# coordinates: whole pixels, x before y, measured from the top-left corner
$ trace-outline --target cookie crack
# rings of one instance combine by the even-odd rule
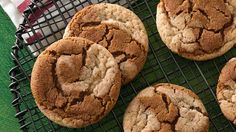
[[[205,13],[205,10],[201,9],[197,9],[202,15],[206,17],[208,21],[212,21],[211,20],[208,15],[206,11]]]
[[[219,102],[221,105],[223,100],[224,101],[225,101],[230,104],[232,104],[234,103],[230,100],[226,98],[224,99],[219,99],[218,103]]]
[[[163,95],[161,96],[163,101],[164,101],[165,105],[165,107],[168,111],[169,114],[169,103],[167,99],[167,96],[165,94],[161,94]]]
[[[82,66],[85,66],[86,64],[87,53],[85,48],[83,48],[82,51]]]
[[[62,92],[62,87],[60,81],[58,79],[56,72],[56,66],[57,60],[60,56],[56,51],[52,50],[51,50],[47,52],[46,53],[52,57],[55,57],[54,60],[55,58],[54,62],[49,63],[51,64],[51,71],[53,82],[53,87],[56,88],[57,92],[61,93],[63,97],[64,95],[65,97],[63,90]],[[49,108],[52,110],[57,109],[56,105],[55,107],[55,101],[53,106],[50,106],[53,108]],[[48,88],[46,93],[48,93],[50,89],[49,90]],[[65,107],[64,104],[63,107]],[[46,106],[48,109],[47,105]]]
[[[198,112],[203,114],[204,116],[208,116],[203,112],[202,111],[200,107],[190,106],[190,108],[188,109],[193,110],[199,111]]]
[[[165,11],[165,12],[167,15],[168,19],[167,20],[171,26],[172,27],[178,30],[179,31],[181,30],[171,22],[170,12],[169,14],[168,10],[167,12],[165,6],[163,7]]]
[[[201,27],[200,30],[199,35],[196,41],[200,47],[201,47],[200,42],[201,37],[203,33],[203,29]],[[201,49],[202,49],[203,48],[201,48]]]
[[[193,12],[193,8],[195,4],[191,1],[193,0],[188,0],[189,4],[189,6],[188,10],[191,15],[191,19],[192,17],[192,13],[190,12]]]
[[[176,114],[178,114],[174,121],[171,123],[171,130],[175,131],[175,125],[177,124],[179,117],[180,119],[180,113],[178,108],[178,113]]]
[[[73,105],[78,104],[84,101],[84,100],[86,96],[90,96],[92,93],[89,91],[81,91],[79,95],[79,98],[73,98],[71,102],[70,101],[70,106]]]
[[[107,38],[107,34],[108,36],[110,29],[109,31],[107,24],[106,26],[106,30],[103,40],[105,37],[107,44],[106,48],[108,49],[109,48],[111,44],[111,40],[112,40],[114,36],[112,35],[110,39]]]
[[[104,101],[104,99],[96,96],[94,95],[93,97],[98,100],[99,100],[99,101],[101,105],[104,109],[103,109],[102,113],[96,116],[96,120],[98,120],[101,116],[105,115],[106,110],[107,112],[107,108],[108,102],[111,102],[109,101]],[[103,103],[104,102],[106,103]]]
[[[54,84],[54,88],[55,86],[57,90],[60,90],[60,93],[61,91],[64,96],[64,92],[63,94],[62,89],[60,81],[58,79],[56,72],[56,65],[57,61],[60,56],[56,51],[52,50],[53,51],[49,51],[49,55],[52,55],[50,56],[55,57],[55,62],[51,63],[52,67],[51,65],[51,71]]]
[[[122,63],[125,62],[130,59],[131,60],[137,58],[137,56],[128,54],[126,52],[120,51],[115,51],[117,52],[113,52],[112,54],[115,58],[121,55],[125,55],[124,58],[123,58],[117,63],[120,64]]]
[[[229,16],[223,11],[215,7],[213,8],[217,10],[215,11],[217,11],[222,14],[226,17],[232,17],[230,16]]]
[[[86,27],[91,27],[100,25],[102,23],[99,21],[92,21],[88,22],[82,22],[78,24],[82,26],[80,26],[81,28]]]

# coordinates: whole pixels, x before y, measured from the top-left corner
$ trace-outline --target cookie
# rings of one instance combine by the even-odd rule
[[[51,120],[63,126],[74,128],[80,127],[84,127],[97,122],[103,118],[114,106],[118,98],[121,85],[121,73],[115,59],[106,48],[102,47],[102,46],[83,38],[67,38],[58,41],[49,46],[47,49],[40,54],[35,63],[33,68],[31,80],[31,89],[37,105],[43,114]]]
[[[146,60],[148,49],[148,37],[144,26],[140,19],[131,11],[121,6],[115,4],[101,3],[99,4],[91,5],[83,9],[76,14],[74,16],[66,28],[63,38],[70,37],[82,37],[88,39],[101,45],[107,48],[112,54],[115,58],[120,68],[122,76],[122,83],[126,84],[135,78],[135,77],[141,70]]]
[[[197,95],[196,95],[191,91],[183,87],[171,84],[164,83],[158,84],[149,87],[143,90],[132,100],[127,109],[124,116],[123,125],[125,132],[152,131],[169,132],[173,131],[190,132],[204,132],[208,131],[209,127],[209,121],[207,112],[203,104]]]
[[[215,58],[224,54],[228,51],[235,45],[236,41],[236,0],[174,0],[161,0],[157,7],[156,22],[159,33],[163,41],[171,51],[178,54],[183,57],[193,60],[202,61],[211,59]]]
[[[225,66],[222,70],[220,75],[219,78],[217,88],[217,98],[221,109],[224,115],[227,119],[231,121],[236,125],[236,58],[232,58]]]

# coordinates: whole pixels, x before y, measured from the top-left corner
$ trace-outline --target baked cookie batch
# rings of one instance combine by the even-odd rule
[[[63,38],[52,44],[38,56],[32,71],[31,86],[33,96],[38,107],[44,115],[54,122],[64,126],[73,128],[84,127],[97,122],[110,112],[116,103],[120,92],[121,85],[126,84],[135,78],[135,77],[141,70],[147,58],[148,46],[148,37],[144,26],[140,19],[131,11],[119,5],[102,3],[89,6],[76,13],[66,28]]]
[[[31,81],[31,89],[37,105],[41,112],[52,121],[63,126],[74,128],[86,127],[99,121],[109,113],[116,103],[122,86],[132,81],[135,77],[142,69],[146,60],[148,51],[148,37],[144,26],[141,20],[131,11],[119,5],[104,3],[88,6],[76,13],[65,29],[63,39],[59,40],[48,47],[39,55],[33,67]],[[222,55],[232,48],[236,42],[236,1],[231,0],[161,0],[157,7],[157,15],[156,22],[159,33],[163,41],[170,50],[186,58],[201,61],[212,59]],[[207,112],[199,97],[191,91],[183,87],[177,85],[165,83],[150,86],[141,91],[130,103],[125,112],[123,122],[123,127],[125,132],[154,131],[167,132],[171,131],[188,132],[206,132],[209,128],[209,120]],[[226,118],[231,121],[236,125],[236,59],[232,58],[223,69],[220,75],[217,87],[217,97],[221,109]]]

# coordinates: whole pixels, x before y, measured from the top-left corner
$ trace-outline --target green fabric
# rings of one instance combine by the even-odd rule
[[[0,7],[0,64],[0,86],[1,90],[0,91],[0,95],[1,99],[0,100],[0,131],[5,132],[5,131],[10,132],[15,132],[20,131],[19,126],[17,120],[14,116],[15,114],[15,110],[11,104],[12,98],[12,96],[9,90],[8,86],[10,83],[8,74],[9,70],[13,65],[10,57],[11,47],[14,43],[15,39],[14,34],[16,30],[15,26],[13,24],[10,19],[7,15],[3,10],[1,6]]]

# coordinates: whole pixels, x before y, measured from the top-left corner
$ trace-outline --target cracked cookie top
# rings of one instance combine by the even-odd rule
[[[116,102],[119,95],[121,84],[121,74],[118,66],[114,58],[107,49],[95,43],[83,38],[69,38],[71,37],[57,41],[49,46],[46,50],[41,53],[37,59],[33,68],[31,80],[31,89],[37,105],[42,112],[51,120],[61,125],[69,127],[84,127],[100,120],[112,109]]]
[[[148,131],[173,132],[171,131],[194,132],[203,132],[208,131],[209,124],[208,123],[209,121],[207,112],[205,108],[200,100],[197,95],[196,95],[191,91],[182,87],[176,85],[170,84],[158,84],[153,86],[152,86],[145,89],[138,94],[129,105],[125,113],[123,123],[124,128],[125,132]]]
[[[122,77],[122,83],[126,84],[132,80],[141,70],[146,60],[148,49],[148,37],[142,22],[134,13],[127,9],[123,7],[118,5],[105,3],[100,3],[102,4],[97,4],[86,7],[80,11],[76,14],[74,16],[71,21],[66,28],[65,32],[63,37],[82,37],[88,39],[101,45],[107,48],[112,54],[115,58],[119,65],[121,71]]]
[[[214,58],[219,56],[223,54],[233,47],[236,42],[236,1],[230,0],[172,0],[161,0],[157,7],[157,27],[160,35],[165,44],[174,52],[179,54],[187,58],[195,60],[206,60]]]
[[[233,58],[228,62],[222,70],[220,75],[217,87],[217,97],[222,111],[226,118],[233,122],[236,126],[236,58]]]

